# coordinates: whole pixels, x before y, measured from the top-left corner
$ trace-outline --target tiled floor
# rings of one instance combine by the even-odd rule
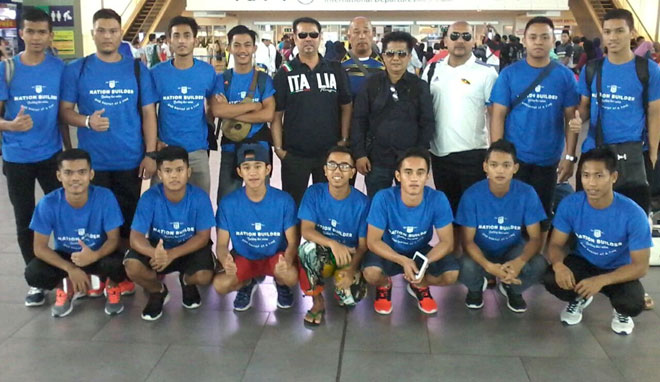
[[[155,322],[145,322],[138,316],[147,299],[140,290],[135,296],[125,298],[126,310],[119,317],[109,318],[102,312],[103,300],[79,300],[70,316],[57,320],[50,316],[51,293],[46,307],[24,308],[23,299],[26,287],[22,274],[23,263],[15,240],[12,210],[7,197],[4,177],[0,177],[0,272],[0,381],[299,381],[536,381],[657,381],[660,374],[660,310],[645,312],[635,320],[637,326],[633,334],[626,337],[613,334],[609,328],[611,309],[607,300],[600,295],[586,311],[583,323],[571,328],[562,327],[557,318],[563,305],[537,285],[524,294],[531,308],[522,316],[509,312],[504,299],[495,289],[486,291],[484,310],[468,311],[463,304],[466,288],[458,286],[432,289],[440,308],[436,315],[426,316],[419,312],[401,280],[397,280],[393,293],[394,313],[390,316],[378,316],[372,309],[373,293],[354,310],[346,311],[336,306],[332,297],[327,294],[328,308],[325,324],[315,329],[304,327],[302,319],[311,302],[297,294],[296,305],[289,311],[278,310],[275,305],[276,290],[269,279],[259,286],[255,306],[246,313],[232,312],[233,295],[219,298],[212,289],[202,288],[204,305],[196,311],[187,311],[180,306],[180,291],[176,277],[168,276],[167,282],[173,295],[163,318]],[[660,300],[660,269],[655,267],[643,281],[648,290]]]

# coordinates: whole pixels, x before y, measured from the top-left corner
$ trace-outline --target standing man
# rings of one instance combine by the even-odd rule
[[[472,55],[473,38],[469,24],[464,21],[459,21],[450,26],[444,40],[449,53],[448,58],[429,65],[422,77],[430,86],[435,117],[435,128],[430,147],[435,188],[445,193],[455,215],[462,193],[473,184],[484,178],[483,164],[488,143],[488,134],[486,112],[490,115],[491,108],[489,100],[492,88],[497,78],[497,71]]]
[[[373,42],[373,27],[369,19],[362,16],[358,16],[353,19],[350,24],[348,30],[348,37],[350,44],[350,48],[341,63],[348,76],[351,92],[354,98],[359,92],[368,77],[383,70],[384,66],[380,55],[372,50]]]
[[[148,68],[152,68],[161,62],[160,57],[160,50],[155,32],[148,35],[148,43],[145,48],[147,63]]]
[[[524,35],[527,52],[527,58],[507,66],[500,74],[493,88],[490,100],[493,104],[490,136],[492,143],[504,138],[515,145],[520,165],[516,178],[533,186],[540,198],[548,219],[541,223],[542,233],[549,230],[552,213],[552,202],[556,184],[567,180],[574,174],[575,152],[578,133],[570,130],[567,122],[574,116],[578,98],[575,76],[569,69],[550,60],[549,55],[554,43],[554,25],[551,20],[545,17],[534,17],[526,25]],[[566,157],[561,158],[565,143]]]
[[[269,151],[271,138],[270,131],[266,123],[272,121],[275,110],[275,103],[273,81],[265,72],[255,69],[252,58],[256,48],[257,33],[242,25],[237,25],[228,32],[229,51],[234,59],[235,64],[233,69],[229,69],[217,76],[214,93],[218,94],[212,99],[212,110],[215,117],[233,120],[251,125],[245,138],[239,142],[232,141],[224,135],[221,140],[222,155],[221,156],[217,199],[218,203],[226,195],[240,188],[244,180],[237,174],[236,156],[237,148],[243,143],[256,143],[261,145]],[[254,75],[256,78],[256,87],[249,103],[244,101],[250,92]]]
[[[257,66],[262,68],[265,71],[271,76],[275,74],[276,70],[276,58],[277,52],[275,47],[272,43],[272,33],[265,33],[262,37],[261,42],[257,43],[257,47],[255,55],[255,62]]]
[[[573,55],[574,51],[571,39],[569,30],[563,29],[561,36],[561,43],[555,50],[561,64],[572,69],[573,65]]]
[[[428,149],[435,125],[432,101],[428,85],[417,76],[405,71],[411,56],[416,54],[413,49],[414,38],[406,32],[391,32],[383,38],[383,54],[386,70],[370,76],[356,98],[352,123],[351,142],[358,171],[365,176],[368,196],[372,198],[380,190],[391,186],[394,178],[398,160],[402,153],[412,147]]]
[[[121,17],[112,9],[101,9],[93,15],[94,26],[93,35],[97,49],[96,53],[70,63],[65,69],[63,74],[60,112],[64,123],[78,127],[79,146],[90,153],[95,173],[94,182],[113,191],[119,203],[125,221],[120,230],[122,241],[119,248],[127,250],[131,224],[140,194],[142,179],[150,179],[156,169],[155,155],[157,135],[155,104],[158,98],[154,90],[151,74],[141,62],[121,55],[117,51],[121,36]]]
[[[35,180],[39,183],[45,195],[58,187],[56,156],[62,149],[62,136],[58,126],[58,108],[61,75],[64,68],[62,61],[45,53],[53,37],[51,18],[44,12],[36,8],[28,8],[23,14],[19,33],[26,46],[24,52],[0,64],[0,108],[2,112],[1,119],[3,172],[7,180],[7,192],[13,208],[16,225],[17,241],[26,266],[35,257],[33,246],[33,233],[28,226],[35,207]],[[26,307],[44,304],[44,290],[30,287],[25,300]],[[63,132],[68,145],[68,127]],[[7,72],[14,73],[7,83]]]
[[[281,173],[283,190],[290,193],[298,206],[308,185],[310,174],[314,183],[324,181],[323,166],[326,152],[334,145],[348,145],[352,106],[352,100],[346,74],[339,63],[327,61],[318,52],[321,38],[321,25],[317,20],[304,16],[293,21],[294,41],[300,53],[291,61],[281,66],[274,78],[276,94],[276,109],[271,128],[275,153],[282,161]]]
[[[190,183],[199,187],[208,193],[210,192],[210,175],[208,153],[208,132],[205,108],[206,100],[210,101],[215,85],[215,71],[211,65],[193,58],[194,45],[199,27],[193,18],[178,16],[169,21],[168,34],[171,41],[175,55],[173,60],[163,62],[152,69],[155,88],[160,103],[158,116],[160,140],[167,145],[173,145],[185,148],[189,154],[189,164],[192,171]]]
[[[646,213],[632,200],[614,191],[613,186],[618,176],[616,169],[617,155],[606,148],[597,148],[581,155],[580,176],[584,189],[566,197],[560,204],[553,222],[554,227],[548,248],[548,256],[551,264],[544,277],[545,289],[568,304],[559,317],[565,325],[575,325],[582,321],[582,312],[592,301],[594,295],[601,292],[609,298],[613,308],[611,328],[616,334],[630,334],[635,326],[632,318],[641,313],[644,307],[644,288],[639,280],[648,272],[650,252],[653,243]],[[576,249],[567,254],[565,245],[572,233],[577,240]]]

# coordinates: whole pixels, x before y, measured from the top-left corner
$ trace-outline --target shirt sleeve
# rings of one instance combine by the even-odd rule
[[[487,105],[491,105],[493,103],[490,99],[494,85],[498,78],[498,76],[497,71],[493,68],[489,68],[487,77],[486,78],[484,86],[484,99],[486,100],[485,104]]]
[[[102,206],[103,210],[103,228],[106,233],[114,229],[120,227],[124,223],[124,219],[122,215],[121,210],[118,203],[116,198],[111,191],[108,191],[103,193],[105,194],[104,201]]]
[[[215,78],[214,87],[212,93],[215,94],[222,94],[226,96],[224,97],[227,97],[224,91],[224,79],[223,72],[219,73],[215,76]]]
[[[261,99],[262,101],[267,99],[275,95],[276,92],[274,86],[273,81],[271,77],[267,75],[265,86],[265,88],[262,95],[261,94]]]
[[[511,91],[509,86],[508,75],[510,67],[506,67],[500,74],[500,75],[495,82],[490,95],[489,103],[496,103],[510,108],[511,102]]]
[[[433,222],[435,229],[439,229],[451,224],[454,219],[450,204],[446,196],[440,191],[432,191],[436,194],[433,200],[434,205],[433,208],[434,213]]]
[[[223,199],[220,203],[217,210],[216,217],[216,227],[220,229],[224,230],[228,232],[230,231],[229,226],[229,222],[227,216],[227,211],[225,211],[226,204],[226,200]]]
[[[215,226],[215,221],[213,213],[213,208],[209,197],[202,191],[196,194],[197,204],[196,202],[197,208],[195,227],[196,232],[201,231],[207,230]]]
[[[82,57],[80,65],[75,61],[65,66],[62,77],[60,87],[60,97],[61,101],[69,102],[74,104],[78,102],[78,88],[79,78],[82,62],[84,59]]]
[[[143,234],[147,234],[152,226],[154,215],[154,209],[152,199],[149,190],[139,199],[137,206],[134,217],[132,222],[131,229]]]
[[[51,209],[47,202],[49,200],[42,198],[36,207],[31,220],[29,227],[30,229],[43,235],[49,235],[53,232],[54,228],[54,217]]]
[[[367,216],[367,223],[379,229],[384,230],[387,228],[388,222],[386,209],[386,205],[385,196],[387,191],[384,190],[379,192],[375,195],[370,208],[369,212]]]
[[[367,232],[367,216],[369,212],[369,202],[367,201],[364,206],[361,213],[359,218],[358,237],[361,238],[366,238]]]
[[[334,64],[333,62],[334,71],[337,78],[338,96],[338,100],[340,105],[345,105],[349,104],[353,101],[353,97],[349,85],[348,76],[345,70],[340,66],[342,65],[338,63]]]
[[[577,106],[580,101],[580,94],[578,93],[577,82],[573,73],[566,69],[565,74],[566,92],[563,99],[563,106],[564,108]]]
[[[9,89],[7,85],[5,75],[6,77],[6,66],[5,62],[0,62],[0,101],[7,101],[9,97]],[[7,108],[5,104],[5,106],[5,111]]]
[[[649,78],[648,97],[649,103],[660,99],[660,66],[653,62],[654,61],[649,60]]]
[[[318,215],[316,212],[315,206],[317,205],[317,200],[315,193],[315,187],[309,187],[305,192],[299,207],[298,214],[298,219],[305,220],[318,224]]]
[[[569,234],[574,232],[573,219],[572,212],[574,211],[574,207],[572,202],[572,198],[568,197],[561,201],[558,207],[552,222],[554,228],[564,233]]]
[[[151,71],[140,61],[140,82],[141,90],[140,88],[141,98],[141,105],[144,106],[150,105],[157,102],[159,98],[157,93],[155,87]]]
[[[475,228],[477,227],[477,223],[476,204],[472,195],[472,193],[464,193],[459,202],[459,203],[455,220],[456,224],[467,227]]]
[[[627,230],[629,250],[634,251],[645,249],[653,247],[651,231],[648,221],[648,219],[641,208],[635,208],[635,211],[627,214],[628,218]],[[636,205],[632,207],[637,207]]]
[[[292,197],[288,194],[284,194],[285,199],[284,204],[284,221],[283,219],[284,224],[283,226],[285,231],[294,226],[298,223],[296,216],[296,208],[295,203]]]
[[[284,111],[286,107],[287,97],[288,91],[287,76],[287,72],[282,68],[280,68],[275,75],[273,82],[275,90],[276,111]]]

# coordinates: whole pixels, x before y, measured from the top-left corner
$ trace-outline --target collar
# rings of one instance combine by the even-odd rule
[[[476,61],[476,56],[473,55],[475,54],[470,53],[470,57],[462,66],[474,64]],[[440,61],[440,64],[443,65],[449,66],[449,55]],[[457,67],[450,67],[453,68],[459,68]]]
[[[307,65],[302,63],[299,58],[299,54],[291,61],[290,62],[293,69],[296,69],[304,65],[304,66],[308,67]],[[327,66],[328,62],[320,53],[318,53],[319,61],[319,63],[316,68],[312,69],[314,70],[319,67],[323,66]]]

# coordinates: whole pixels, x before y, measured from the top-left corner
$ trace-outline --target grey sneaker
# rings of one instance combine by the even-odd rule
[[[62,289],[58,288],[56,292],[56,299],[55,303],[51,309],[51,313],[53,317],[62,317],[66,316],[72,312],[73,306],[72,302],[73,298],[72,295],[70,295]]]
[[[118,284],[114,286],[106,285],[105,292],[107,297],[104,310],[106,314],[111,316],[120,314],[124,309],[124,307],[121,301],[121,289]]]
[[[593,301],[593,295],[591,298],[585,299],[581,297],[576,298],[576,299],[568,304],[565,309],[561,312],[560,317],[561,322],[567,325],[575,325],[582,321],[582,313],[585,308]]]
[[[42,289],[34,287],[30,287],[25,298],[25,306],[31,307],[34,306],[42,306],[45,302],[45,297],[46,291]]]
[[[611,323],[611,329],[616,333],[622,335],[626,335],[631,334],[635,326],[634,322],[631,317],[619,313],[615,310],[613,310],[613,315]]]

